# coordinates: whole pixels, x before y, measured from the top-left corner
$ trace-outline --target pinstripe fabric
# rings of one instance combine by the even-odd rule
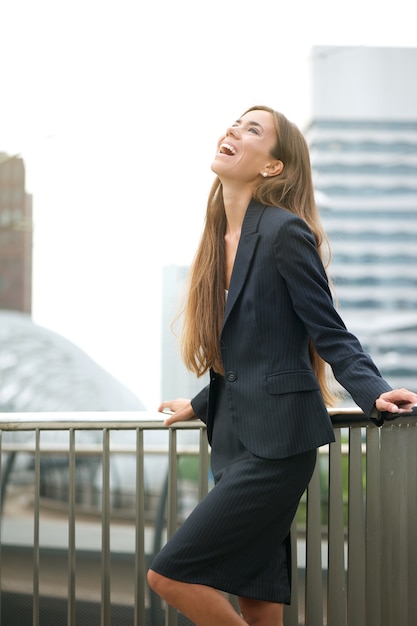
[[[380,375],[374,363],[363,350],[357,338],[349,333],[334,307],[325,271],[317,251],[313,235],[303,220],[285,210],[251,202],[245,216],[229,289],[221,338],[221,346],[228,406],[237,436],[249,451],[264,458],[282,458],[321,446],[334,440],[333,429],[309,360],[307,340],[311,337],[321,357],[331,365],[336,378],[366,414],[370,416],[376,397],[392,388]],[[215,403],[217,375],[212,371],[210,385],[192,400],[194,411],[210,428]]]
[[[153,561],[151,568],[166,577],[190,583],[204,584],[235,595],[273,602],[290,603],[291,589],[291,551],[289,531],[300,498],[311,477],[315,464],[316,450],[304,454],[277,460],[262,459],[251,455],[229,464],[223,471],[220,480],[190,515]]]
[[[364,353],[358,340],[348,332],[333,306],[325,272],[318,254],[313,236],[303,220],[282,209],[262,206],[252,202],[246,213],[229,288],[221,337],[222,358],[225,370],[224,378],[211,371],[210,385],[191,400],[195,413],[207,423],[209,439],[212,444],[212,467],[217,484],[197,507],[155,559],[151,567],[162,575],[185,582],[204,584],[234,594],[268,601],[289,603],[290,599],[290,552],[289,531],[299,500],[309,481],[315,464],[316,448],[334,440],[333,429],[309,357],[308,342],[311,337],[319,353],[332,367],[337,378],[368,415],[377,396],[390,389],[369,357]]]

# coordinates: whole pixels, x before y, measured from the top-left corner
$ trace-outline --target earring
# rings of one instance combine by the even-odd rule
[[[268,176],[267,172],[265,172],[261,175],[265,178]]]

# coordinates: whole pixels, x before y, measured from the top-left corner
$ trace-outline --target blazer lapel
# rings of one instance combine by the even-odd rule
[[[259,236],[257,229],[265,206],[257,202],[251,201],[247,209],[242,226],[242,230],[237,251],[232,273],[226,305],[223,326],[224,326],[244,284],[256,247]]]

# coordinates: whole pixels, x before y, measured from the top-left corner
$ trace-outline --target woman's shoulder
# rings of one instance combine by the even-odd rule
[[[303,218],[287,209],[279,206],[267,205],[252,201],[249,206],[244,220],[243,229],[244,233],[257,232],[265,236],[278,236],[281,230],[290,233],[303,233],[308,236],[311,232],[307,223]]]
[[[288,210],[281,207],[271,206],[266,206],[263,212],[259,223],[258,230],[259,234],[266,240],[270,240],[274,244],[279,242],[281,247],[286,244],[291,245],[296,241],[310,246],[312,244],[316,246],[315,237],[310,227],[304,219]]]
[[[304,228],[308,227],[304,219],[287,209],[277,206],[265,206],[265,209],[262,214],[261,223],[265,229],[265,227],[269,228],[275,226],[277,227],[289,224],[297,225],[304,229]]]

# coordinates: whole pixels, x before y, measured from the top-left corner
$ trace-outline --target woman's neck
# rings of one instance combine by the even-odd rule
[[[229,186],[225,188],[223,185],[223,198],[227,223],[227,231],[230,233],[240,234],[241,228],[248,205],[252,198],[252,189],[248,190],[242,190],[241,186],[237,189]]]

